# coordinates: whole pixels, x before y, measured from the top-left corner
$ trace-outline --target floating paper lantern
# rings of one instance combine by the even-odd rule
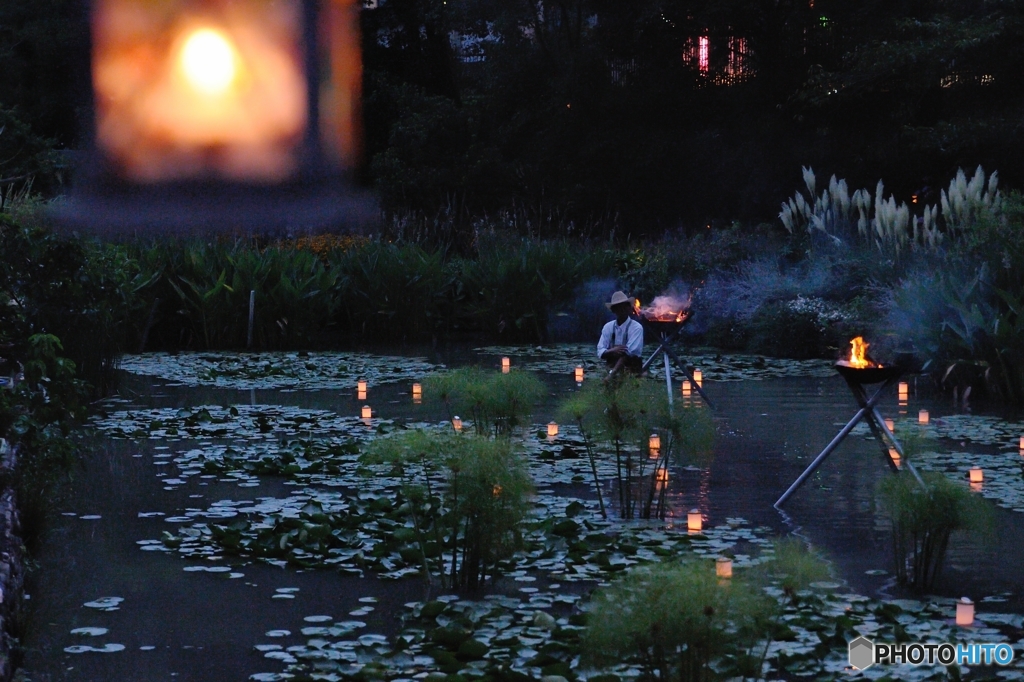
[[[971,483],[979,483],[983,482],[984,478],[983,470],[979,467],[972,467],[969,471],[969,479]]]
[[[412,395],[414,404],[420,404],[422,400],[422,387],[420,383],[414,383],[412,386]]]
[[[577,383],[582,383],[584,378],[584,370],[582,366],[577,366],[574,371],[574,378]]]
[[[900,382],[898,385],[898,395],[901,400],[906,400],[909,393],[909,386],[907,382]]]
[[[732,578],[732,560],[727,557],[718,557],[716,560],[716,576],[719,578]]]
[[[900,467],[901,457],[898,451],[894,448],[889,448],[889,455],[892,460],[897,467]]]
[[[372,411],[370,406],[364,405],[361,409],[361,417],[364,419],[370,419],[372,416]]]
[[[553,438],[557,436],[559,431],[559,428],[556,422],[552,421],[547,426],[547,435],[549,438]]]
[[[357,391],[361,393],[365,393],[368,389],[367,380],[359,380],[357,383]]]
[[[692,389],[691,384],[689,380],[683,380],[681,384],[681,390],[683,397],[690,397]],[[1024,437],[1022,437],[1022,442],[1024,442]]]
[[[968,627],[973,625],[974,617],[974,603],[967,597],[962,597],[957,603],[955,621],[958,626]]]
[[[1019,442],[1019,449],[1023,451],[1024,451],[1024,436],[1021,436]]]
[[[687,515],[687,528],[689,532],[696,533],[702,531],[702,515],[699,509],[691,509]]]
[[[452,423],[453,427],[456,432],[461,432],[462,428],[463,428],[462,421],[459,416],[454,416],[452,419]]]
[[[501,361],[502,373],[509,373],[510,369],[510,358],[504,356]]]
[[[887,428],[890,432],[894,431],[895,425],[894,420],[890,418],[886,418],[885,417],[884,422]]]
[[[919,411],[918,419],[918,423],[924,425],[929,424],[930,418],[929,411],[924,409]]]
[[[659,451],[661,446],[659,434],[651,434],[649,438],[649,448],[652,453]]]
[[[694,382],[697,386],[702,388],[702,371],[699,369],[695,369],[693,372],[693,378]]]

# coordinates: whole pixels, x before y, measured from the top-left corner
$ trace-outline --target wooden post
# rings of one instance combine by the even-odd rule
[[[247,337],[247,349],[251,349],[253,341],[254,315],[255,299],[256,294],[255,290],[251,290],[249,300],[248,330]]]

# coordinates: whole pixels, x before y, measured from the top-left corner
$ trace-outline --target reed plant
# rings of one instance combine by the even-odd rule
[[[577,424],[585,442],[595,484],[600,496],[602,484],[598,477],[596,458],[607,449],[614,455],[616,468],[616,485],[620,517],[625,519],[663,517],[665,510],[666,480],[670,465],[685,463],[707,466],[713,453],[714,427],[707,410],[678,408],[673,410],[660,383],[624,375],[618,381],[590,383],[563,403],[560,408],[560,419]],[[649,434],[660,433],[662,445],[655,460],[650,459],[648,449]],[[603,497],[600,502],[604,512]]]
[[[449,420],[458,415],[470,419],[476,432],[482,436],[510,436],[514,429],[525,424],[535,406],[543,397],[545,390],[544,383],[533,374],[514,369],[507,373],[493,372],[474,367],[465,367],[428,376],[424,382],[424,389],[430,400],[442,404]]]
[[[910,477],[905,475],[887,477],[878,485],[881,504],[892,525],[892,541],[896,576],[899,582],[919,590],[927,590],[934,586],[941,573],[951,536],[957,532],[971,532],[983,537],[989,533],[993,522],[991,511],[984,501],[970,492],[964,485],[951,481],[944,474],[933,472],[921,472],[926,487],[922,487]]]
[[[634,661],[640,665],[645,679],[673,682],[703,682],[735,676],[738,660],[748,657],[752,638],[759,640],[767,635],[766,625],[775,606],[758,584],[738,575],[728,580],[720,580],[715,573],[714,562],[693,560],[634,569],[610,587],[597,592],[590,606],[584,645],[583,664],[596,665]]]
[[[486,579],[497,575],[501,561],[512,555],[522,544],[521,525],[529,511],[533,485],[523,460],[509,441],[468,434],[448,434],[408,431],[375,440],[366,455],[366,461],[392,464],[401,476],[404,496],[408,503],[426,578],[437,577],[445,587],[478,588]],[[444,554],[430,551],[430,542],[444,549]]]

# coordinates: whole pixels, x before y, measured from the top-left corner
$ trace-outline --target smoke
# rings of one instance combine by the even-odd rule
[[[574,342],[593,341],[595,345],[602,326],[612,317],[605,304],[619,287],[615,279],[611,278],[591,279],[582,285],[576,297],[561,310],[548,316],[548,333],[550,342]]]

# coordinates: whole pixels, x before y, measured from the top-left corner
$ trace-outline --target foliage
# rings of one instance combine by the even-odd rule
[[[593,249],[581,249],[579,244],[568,240],[543,240],[515,238],[495,231],[479,234],[477,258],[464,261],[462,278],[473,317],[479,320],[482,329],[502,339],[547,341],[548,312],[554,306],[569,301],[583,283],[596,274],[607,274],[608,269],[603,252]]]
[[[366,457],[369,462],[392,462],[402,475],[404,493],[410,507],[426,574],[439,576],[443,583],[471,588],[479,587],[489,575],[493,577],[497,574],[499,562],[512,554],[522,543],[520,526],[528,512],[532,483],[524,463],[508,440],[456,434],[444,435],[419,431],[410,431],[375,440]],[[446,550],[443,555],[429,550],[431,540]],[[431,556],[437,560],[432,568],[427,561]]]
[[[961,484],[951,481],[942,473],[923,472],[922,476],[927,485],[925,490],[910,477],[904,474],[884,478],[879,487],[882,506],[891,520],[896,576],[900,583],[922,590],[930,589],[935,583],[942,569],[949,540],[953,532],[964,531],[985,532],[992,524],[991,508],[980,498],[972,494]]]
[[[747,658],[750,646],[764,634],[759,626],[766,622],[773,606],[757,585],[737,575],[727,582],[716,578],[712,561],[690,561],[633,570],[610,588],[599,591],[592,601],[584,647],[588,662],[598,664],[632,658],[641,664],[646,678],[683,682],[719,679],[716,669],[721,668],[723,659]]]
[[[509,436],[516,427],[523,425],[545,393],[544,384],[534,374],[512,369],[508,373],[490,372],[474,367],[467,367],[428,376],[423,387],[430,399],[443,403],[449,420],[458,415],[470,418],[478,435]]]
[[[143,305],[139,295],[151,281],[122,247],[58,235],[46,230],[21,225],[0,214],[0,287],[7,304],[0,308],[0,339],[14,346],[9,352],[16,360],[26,352],[25,343],[30,336],[41,333],[53,334],[67,343],[66,353],[74,362],[80,375],[102,391],[109,385],[115,357],[127,346],[132,318],[138,316]]]
[[[75,363],[62,355],[63,349],[60,339],[50,334],[34,334],[27,339],[23,357],[23,379],[10,390],[0,390],[0,432],[19,450],[11,483],[17,492],[27,539],[31,543],[38,539],[45,521],[78,459],[78,444],[74,438],[76,425],[85,415],[90,388],[75,376]]]
[[[670,463],[693,463],[706,465],[711,455],[715,431],[706,409],[671,409],[661,384],[625,375],[620,380],[605,383],[591,382],[563,403],[560,409],[560,419],[577,424],[585,440],[597,489],[601,489],[595,465],[598,441],[607,444],[614,453],[617,470],[617,486],[619,513],[624,518],[663,516],[665,509],[665,487],[658,479],[666,477]],[[650,457],[648,442],[651,433],[660,433],[662,447],[655,459]]]

